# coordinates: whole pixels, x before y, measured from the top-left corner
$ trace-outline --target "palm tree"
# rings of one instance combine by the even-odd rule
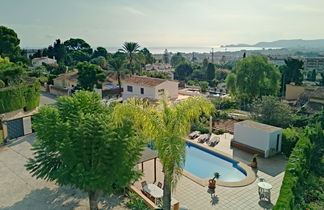
[[[109,62],[109,66],[114,72],[115,70],[117,79],[120,92],[122,91],[121,82],[121,76],[125,66],[125,60],[121,58],[117,58],[119,57],[113,59]]]
[[[131,70],[132,74],[134,74],[134,70],[133,65],[134,54],[135,54],[139,51],[140,45],[139,47],[138,43],[134,42],[125,42],[120,50],[121,51],[127,54],[128,56],[129,63]]]
[[[151,105],[141,99],[129,99],[126,103],[115,106],[115,119],[121,123],[123,118],[127,117],[128,120],[132,120],[140,135],[147,139],[153,139],[154,143],[158,152],[158,156],[162,164],[164,173],[163,202],[163,210],[171,210],[171,193],[175,188],[178,180],[182,173],[182,167],[185,161],[185,138],[190,131],[191,123],[204,113],[209,116],[214,108],[211,102],[207,98],[201,97],[196,97],[190,98],[182,102],[171,104],[168,100],[166,96],[164,97],[157,106]]]

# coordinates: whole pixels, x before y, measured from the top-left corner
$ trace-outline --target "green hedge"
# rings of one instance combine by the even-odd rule
[[[306,178],[309,171],[310,163],[310,158],[312,150],[312,144],[309,137],[307,135],[303,135],[298,141],[290,156],[286,167],[285,174],[281,188],[279,197],[277,203],[273,209],[278,210],[286,209],[287,210],[292,209],[296,209],[296,207],[302,198],[301,197],[303,193],[303,184]]]
[[[0,89],[0,114],[4,113],[9,112],[23,108],[27,111],[31,110],[35,108],[39,105],[40,99],[40,86],[39,82],[35,81],[34,83],[21,85],[17,87],[12,87]]]

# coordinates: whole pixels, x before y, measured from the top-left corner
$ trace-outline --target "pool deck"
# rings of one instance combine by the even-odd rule
[[[284,171],[287,161],[282,155],[278,155],[267,159],[262,158],[258,158],[258,170],[254,171],[257,177],[265,178],[264,179],[273,186],[271,193],[271,203],[259,200],[258,191],[257,180],[248,185],[240,187],[226,187],[217,185],[215,193],[214,195],[209,194],[207,186],[203,186],[193,181],[185,176],[181,176],[177,184],[176,188],[173,192],[172,196],[179,201],[181,205],[187,206],[190,210],[205,210],[222,209],[226,210],[231,209],[231,210],[242,209],[271,209],[278,199],[280,189],[284,175]],[[240,161],[246,165],[250,163],[253,155],[237,149],[231,149],[230,146],[231,134],[220,135],[221,139],[218,145],[211,149],[217,152],[222,151],[236,160]],[[153,161],[144,162],[144,175],[141,180],[135,183],[135,186],[140,190],[141,188],[140,182],[144,180],[148,183],[154,183],[153,166]],[[161,163],[157,160],[157,179],[155,183],[159,182],[163,182],[163,175]],[[225,148],[227,144],[229,146]]]

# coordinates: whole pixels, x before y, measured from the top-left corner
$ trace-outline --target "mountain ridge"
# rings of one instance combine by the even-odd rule
[[[260,42],[259,42],[253,45],[247,44],[241,43],[243,44],[237,44],[223,45],[220,47],[258,47],[269,48],[273,47],[284,48],[324,48],[324,39],[307,40],[299,39],[288,39],[286,40],[280,40],[265,42],[266,41]]]

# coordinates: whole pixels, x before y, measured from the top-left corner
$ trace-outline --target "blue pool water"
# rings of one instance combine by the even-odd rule
[[[242,169],[237,166],[237,162],[217,154],[196,146],[187,142],[186,151],[186,160],[185,164],[184,169],[190,173],[198,177],[203,179],[208,178],[212,178],[214,173],[215,172],[219,172],[220,176],[219,180],[226,182],[234,182],[243,180],[246,176],[246,172]]]

